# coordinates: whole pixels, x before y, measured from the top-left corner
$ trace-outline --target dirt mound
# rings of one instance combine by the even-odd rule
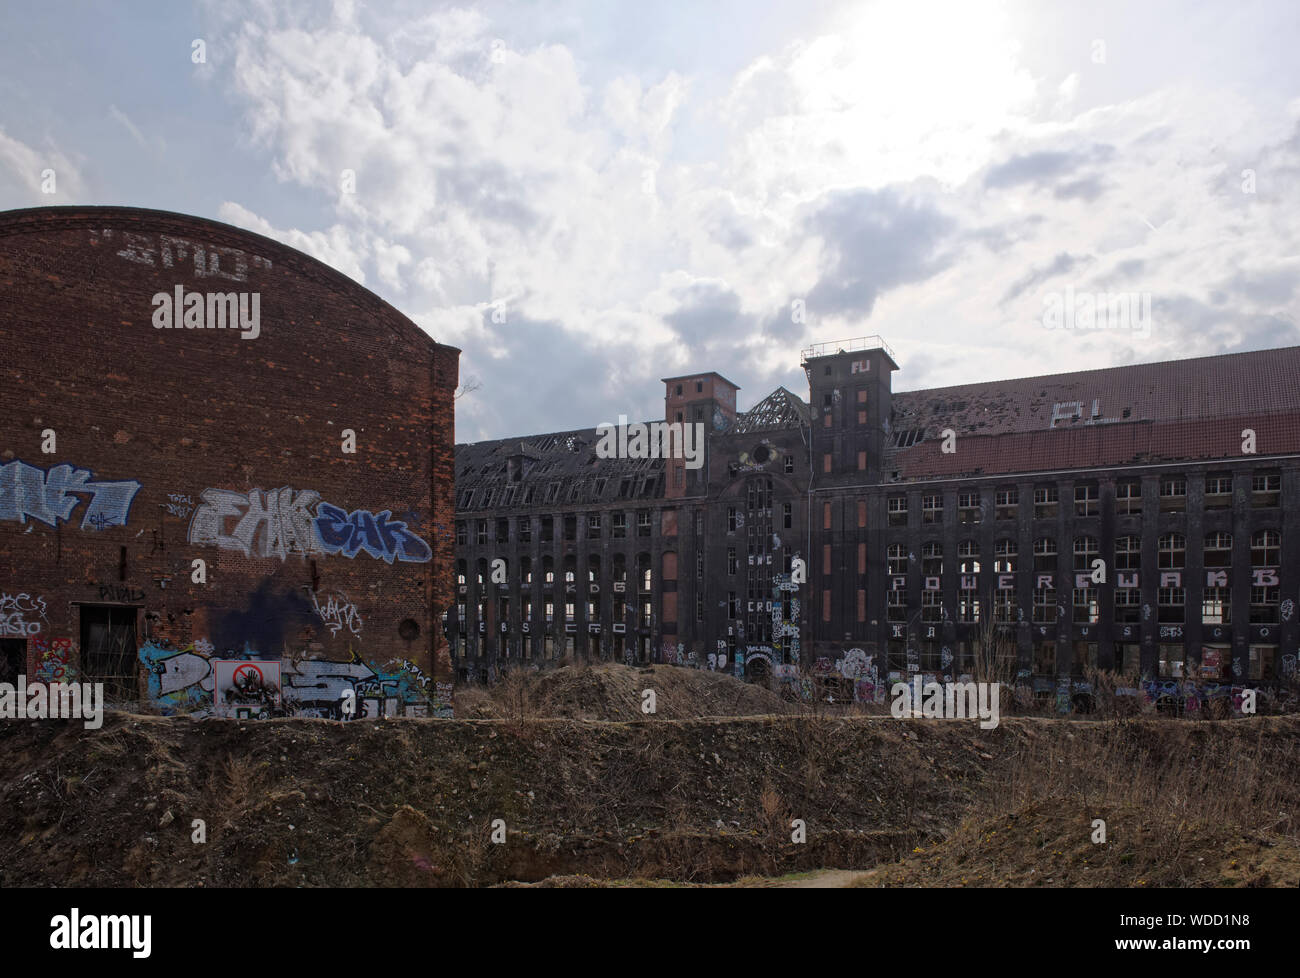
[[[966,822],[950,839],[930,847],[920,846],[899,864],[879,868],[851,883],[855,887],[909,887],[1187,887],[1300,886],[1300,841],[1278,833],[1246,833],[1219,825],[1186,821],[1137,809],[1064,812],[1039,805],[1000,817]],[[1106,822],[1106,842],[1094,842],[1093,817]]]
[[[723,883],[825,869],[875,871],[870,881],[889,884],[1088,885],[1284,884],[1295,881],[1297,827],[1288,812],[1300,817],[1300,718],[1274,718],[1192,723],[1166,719],[1078,722],[1012,718],[988,732],[969,722],[799,715],[677,720],[658,715],[624,723],[566,719],[335,721],[290,719],[241,723],[113,714],[96,732],[66,721],[0,723],[0,885],[219,886],[490,885],[514,880],[558,886]],[[1108,818],[1108,846],[1090,843],[1091,819]],[[796,822],[802,822],[807,841],[794,840]]]
[[[496,719],[519,718],[559,718],[597,720],[640,720],[647,716],[642,709],[647,689],[655,693],[655,715],[667,719],[683,719],[786,714],[798,709],[776,693],[723,673],[664,665],[639,668],[609,663],[567,666],[542,672],[514,671],[489,688],[474,688],[457,693],[457,715],[466,718]]]

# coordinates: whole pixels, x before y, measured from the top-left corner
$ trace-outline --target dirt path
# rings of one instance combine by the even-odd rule
[[[823,870],[811,875],[778,883],[777,887],[788,888],[844,888],[848,887],[858,880],[870,875],[873,871]]]

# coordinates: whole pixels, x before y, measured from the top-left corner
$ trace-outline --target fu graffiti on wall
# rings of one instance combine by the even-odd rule
[[[74,512],[82,504],[80,529],[100,530],[113,526],[126,526],[132,503],[141,486],[137,481],[94,481],[94,472],[68,464],[55,465],[47,470],[16,460],[0,466],[0,521],[26,522],[31,519],[56,527],[71,520]]]
[[[322,501],[317,491],[282,488],[264,492],[258,488],[246,493],[211,488],[204,490],[190,525],[189,540],[193,544],[238,551],[247,556],[286,558],[290,555],[339,554],[352,559],[360,552],[385,561],[428,562],[433,554],[429,545],[387,510],[375,514],[368,510],[349,511]]]
[[[0,593],[0,637],[27,637],[39,634],[46,623],[46,605],[44,599],[24,593],[13,595],[6,593]]]

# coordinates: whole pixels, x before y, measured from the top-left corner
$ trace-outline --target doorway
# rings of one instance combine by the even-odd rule
[[[105,701],[135,701],[139,699],[138,675],[139,667],[136,642],[136,608],[105,605],[81,605],[80,613],[81,659],[84,682],[104,682]]]
[[[5,638],[0,640],[0,683],[15,685],[18,676],[24,674],[26,667],[27,643],[26,639]]]

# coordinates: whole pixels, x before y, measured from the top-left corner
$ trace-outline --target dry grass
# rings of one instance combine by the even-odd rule
[[[1223,723],[1160,722],[1160,737],[1153,736],[1150,723],[1121,720],[1103,724],[1071,724],[1066,735],[1025,739],[990,772],[994,790],[980,791],[963,822],[944,843],[917,851],[899,865],[875,874],[861,885],[905,885],[1218,886],[1300,882],[1300,784],[1287,774],[1300,762],[1300,740],[1281,736],[1264,720],[1228,721],[1239,736],[1228,737]],[[1105,843],[1097,840],[1098,818],[1105,823]]]

